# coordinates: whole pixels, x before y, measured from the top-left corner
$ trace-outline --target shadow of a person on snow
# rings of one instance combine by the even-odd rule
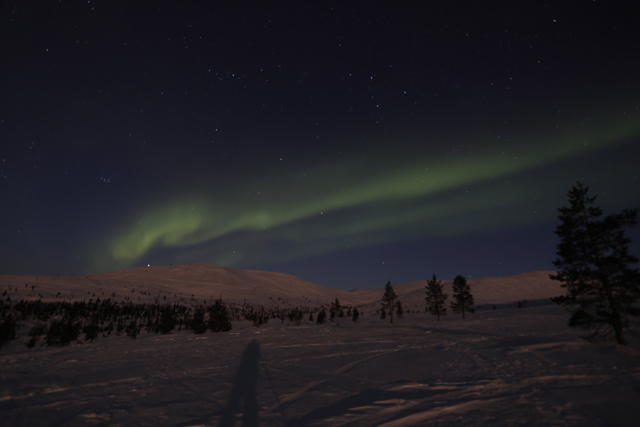
[[[242,358],[233,383],[232,390],[227,405],[221,412],[221,417],[219,421],[219,427],[230,427],[234,425],[234,415],[240,412],[242,413],[242,427],[259,427],[257,395],[258,367],[259,361],[261,356],[259,343],[254,339],[243,351]]]

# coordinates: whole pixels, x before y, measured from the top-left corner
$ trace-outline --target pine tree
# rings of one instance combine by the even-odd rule
[[[638,208],[623,210],[621,214],[607,216],[604,220],[595,220],[602,215],[602,209],[593,205],[596,196],[591,197],[587,195],[589,189],[579,182],[568,193],[570,207],[559,207],[561,224],[557,228],[555,233],[559,236],[560,242],[557,247],[557,259],[553,262],[559,272],[549,278],[562,282],[561,287],[566,288],[567,294],[551,299],[556,303],[573,310],[568,322],[569,326],[596,331],[584,338],[591,339],[606,338],[612,331],[620,345],[627,345],[623,330],[629,326],[628,316],[640,316],[640,309],[634,306],[640,297],[640,272],[630,266],[639,262],[638,258],[628,253],[631,240],[624,235],[625,228],[635,226],[638,222]]]
[[[78,338],[81,330],[81,324],[72,318],[61,319],[53,320],[50,325],[46,335],[45,340],[47,346],[65,346]]]
[[[441,315],[446,315],[446,309],[445,305],[448,294],[443,293],[443,288],[440,280],[438,281],[434,272],[432,279],[427,281],[427,285],[425,286],[426,294],[426,301],[427,311],[436,316],[439,322]]]
[[[171,306],[167,305],[167,306],[163,307],[161,311],[160,320],[156,330],[162,334],[168,334],[175,328],[176,320]],[[118,329],[120,329],[120,322],[118,325]]]
[[[396,302],[397,296],[393,289],[389,279],[385,287],[385,292],[382,298],[383,311],[387,311],[389,315],[390,319],[390,323],[393,323],[393,314]]]
[[[31,337],[26,346],[29,348],[33,348],[38,340],[39,336],[44,334],[47,332],[47,328],[46,324],[38,321],[31,328],[29,332],[29,336]]]
[[[324,308],[324,306],[321,311],[318,313],[317,320],[317,324],[320,325],[324,323],[326,318],[326,312]]]
[[[111,322],[107,324],[107,326],[103,328],[103,337],[105,338],[109,336],[110,334],[114,329],[113,321],[111,321]],[[151,329],[147,329],[148,333],[150,330]]]
[[[126,335],[132,339],[136,339],[137,336],[139,332],[139,328],[137,323],[136,320],[132,320],[126,328],[125,331]]]
[[[116,335],[120,335],[124,329],[125,326],[124,325],[123,319],[119,317],[118,320],[116,328]]]
[[[404,310],[401,301],[397,301],[396,304],[396,314],[398,319],[402,319],[404,315]]]
[[[449,303],[452,310],[455,314],[462,312],[463,318],[465,320],[465,312],[475,313],[473,307],[474,301],[473,296],[470,292],[470,286],[467,282],[466,278],[459,274],[454,280],[453,285],[453,292],[452,296],[453,300]]]
[[[83,328],[83,332],[85,335],[85,341],[89,341],[92,343],[98,336],[101,331],[101,330],[95,319],[93,319]]]
[[[335,316],[337,320],[337,326],[339,326],[339,321],[340,317],[344,317],[344,313],[342,311],[342,316],[340,316],[341,308],[340,304],[337,298],[336,297],[335,302],[334,301],[331,305],[331,316],[332,320]]]
[[[148,316],[147,321],[145,327],[146,331],[150,333],[151,332],[155,330],[155,323],[153,318],[149,317]],[[112,322],[105,328],[105,332],[106,330],[108,335],[110,333],[109,332],[113,330],[113,322]]]
[[[354,323],[357,322],[358,319],[360,314],[356,306],[353,310],[352,315],[352,320]]]
[[[214,300],[214,305],[208,307],[209,317],[208,325],[209,329],[213,332],[225,332],[231,330],[232,326],[227,308],[222,301],[222,298]],[[262,323],[261,318],[260,319],[260,323]]]
[[[0,318],[0,347],[6,344],[15,339],[17,326],[17,322],[11,314],[7,314]]]

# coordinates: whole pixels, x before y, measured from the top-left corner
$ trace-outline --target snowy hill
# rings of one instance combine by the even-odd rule
[[[342,304],[353,305],[374,304],[381,299],[384,282],[380,283],[380,289],[362,289],[350,291],[324,287],[287,274],[266,271],[242,270],[206,264],[189,264],[176,266],[152,266],[86,276],[59,277],[41,276],[0,275],[0,291],[7,289],[12,299],[36,299],[41,297],[45,301],[110,298],[135,302],[151,302],[157,298],[169,302],[196,303],[222,297],[224,301],[236,303],[247,302],[254,305],[278,306],[319,306],[338,298]],[[488,304],[502,304],[525,300],[547,299],[562,293],[558,283],[550,280],[548,271],[537,271],[505,277],[470,279],[471,290],[477,305]],[[426,280],[394,285],[394,289],[405,305],[423,305]],[[445,292],[452,294],[452,281],[443,281]]]

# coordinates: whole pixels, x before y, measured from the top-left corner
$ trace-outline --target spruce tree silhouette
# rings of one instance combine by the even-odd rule
[[[436,315],[439,322],[441,315],[446,315],[446,310],[445,303],[449,294],[443,293],[443,286],[434,273],[432,279],[427,281],[427,285],[425,286],[426,294],[427,311],[434,315]]]
[[[209,314],[208,328],[213,332],[224,332],[228,331],[232,329],[232,325],[230,321],[230,316],[227,308],[223,302],[221,298],[215,300],[214,305],[209,306],[207,310]],[[261,316],[258,317],[260,325],[262,322],[262,318]]]
[[[568,192],[569,206],[559,208],[561,224],[555,229],[560,241],[557,247],[557,258],[554,264],[559,273],[549,275],[550,279],[559,281],[567,294],[552,298],[554,302],[572,310],[568,326],[595,331],[583,338],[590,340],[605,339],[613,332],[619,345],[628,345],[623,331],[629,327],[629,317],[640,317],[640,309],[636,306],[640,297],[640,271],[632,266],[640,261],[629,253],[631,239],[625,236],[626,229],[637,225],[640,209],[626,209],[616,215],[609,215],[602,220],[597,220],[602,214],[602,208],[593,205],[597,196],[588,196],[589,188],[579,182]]]
[[[326,312],[323,307],[317,317],[317,324],[321,325],[322,324],[325,322],[326,316]]]
[[[337,326],[339,326],[339,318],[344,317],[344,313],[341,314],[342,309],[338,299],[336,297],[335,302],[331,302],[331,319],[332,319],[336,318]]]
[[[257,398],[258,365],[261,356],[259,343],[254,339],[243,351],[242,358],[234,380],[230,397],[226,407],[221,412],[221,417],[219,423],[219,427],[230,427],[235,425],[235,414],[242,412],[242,427],[255,427],[259,426],[258,412],[259,408]]]
[[[193,317],[190,323],[190,327],[194,334],[202,334],[206,332],[207,326],[205,322],[205,309],[200,306],[195,309]]]
[[[393,322],[394,307],[396,306],[396,302],[397,296],[393,289],[391,284],[389,279],[385,287],[385,292],[382,298],[383,304],[383,309],[382,307],[383,312],[388,312],[390,319],[390,323],[394,323]],[[383,318],[381,314],[381,319]]]
[[[453,293],[452,297],[453,301],[451,301],[450,306],[454,313],[458,313],[462,312],[463,318],[466,319],[465,312],[475,313],[473,306],[474,302],[473,296],[470,292],[470,286],[464,276],[460,275],[455,277],[453,284]]]
[[[7,314],[6,317],[0,317],[0,347],[6,344],[15,339],[17,326],[17,323],[14,318],[11,314]]]

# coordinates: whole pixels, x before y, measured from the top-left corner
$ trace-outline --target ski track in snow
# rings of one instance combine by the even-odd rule
[[[425,314],[410,314],[392,324],[366,315],[356,324],[345,321],[337,328],[335,324],[288,326],[275,319],[257,329],[248,322],[235,322],[231,333],[196,335],[182,331],[167,335],[141,334],[135,341],[125,336],[102,338],[93,343],[75,344],[61,348],[26,348],[24,338],[0,349],[0,418],[2,426],[228,426],[236,425],[263,426],[375,426],[395,427],[433,424],[449,426],[495,425],[596,426],[633,426],[640,415],[640,350],[637,341],[628,349],[609,343],[590,344],[577,339],[578,332],[566,327],[567,313],[555,306],[543,306],[530,308],[481,311],[464,321],[458,316],[446,315],[440,323]]]

